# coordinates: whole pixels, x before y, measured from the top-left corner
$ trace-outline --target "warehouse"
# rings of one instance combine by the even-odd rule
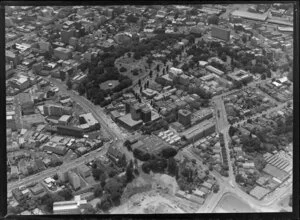
[[[236,10],[232,12],[231,15],[234,16],[240,17],[248,19],[256,20],[261,21],[266,21],[267,17],[267,14],[263,14],[253,13],[245,11]]]

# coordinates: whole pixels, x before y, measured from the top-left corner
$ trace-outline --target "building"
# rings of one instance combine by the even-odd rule
[[[118,163],[121,159],[123,157],[123,153],[115,147],[113,146],[111,146],[108,148],[107,155],[110,159],[116,163]]]
[[[182,74],[183,74],[183,73],[182,69],[174,68],[176,67],[171,67],[169,70],[169,77],[172,79]]]
[[[266,195],[270,192],[270,190],[262,187],[260,186],[255,186],[255,188],[251,190],[249,194],[256,198],[260,200]]]
[[[35,187],[30,188],[30,192],[31,191],[33,195],[37,195],[43,193],[45,191],[41,184],[38,184],[34,186]]]
[[[148,88],[144,90],[143,89],[142,93],[146,98],[151,99],[155,97],[157,95],[157,91],[155,91],[151,89]]]
[[[253,80],[253,76],[246,72],[247,71],[241,70],[237,70],[237,71],[230,73],[227,75],[233,82],[247,83],[252,81]]]
[[[67,151],[67,149],[65,145],[58,144],[60,145],[53,144],[52,146],[48,145],[44,145],[44,151],[49,151],[59,155],[65,155]]]
[[[64,201],[60,202],[54,202],[53,205],[53,214],[57,214],[64,215],[64,214],[68,215],[77,214],[81,214],[80,207],[76,201]]]
[[[70,39],[70,38],[75,36],[75,29],[70,29],[68,30],[64,29],[66,30],[61,30],[61,41],[66,44],[68,44]]]
[[[190,128],[183,132],[181,132],[180,136],[185,140],[186,140],[190,143],[196,141],[201,138],[209,135],[215,132],[215,122],[212,120],[207,120]]]
[[[141,119],[142,119],[144,123],[151,121],[151,114],[152,116],[150,108],[146,107],[142,109],[141,112]]]
[[[70,59],[72,55],[72,53],[70,49],[65,48],[61,47],[58,47],[54,49],[54,56],[60,59],[65,60]]]
[[[59,180],[63,182],[67,182],[68,180],[68,172],[66,171],[61,171],[60,169],[57,173],[58,177]]]
[[[43,116],[42,115],[37,113],[37,114],[24,115],[22,118],[23,124],[23,128],[31,129],[33,126],[37,126],[43,124],[45,124],[45,120]]]
[[[59,118],[58,123],[61,125],[66,125],[71,121],[72,117],[73,116],[67,115],[63,115]]]
[[[44,114],[44,115],[49,116],[54,116],[71,115],[72,113],[72,108],[70,107],[66,107],[61,105],[53,104],[47,104],[43,106]]]
[[[141,109],[139,103],[137,103],[133,105],[130,110],[131,110],[131,115],[132,119],[136,121],[140,120],[141,113]]]
[[[247,19],[262,21],[266,21],[266,20],[268,16],[267,14],[263,14],[247,12],[247,11],[236,10],[232,12],[231,11],[231,16],[239,17]]]
[[[41,41],[40,43],[39,41],[39,44],[40,50],[45,51],[49,51],[51,47],[51,46],[50,42]]]
[[[17,88],[20,90],[24,90],[30,87],[30,81],[28,77],[22,75],[17,78],[12,79],[10,82],[12,86],[12,87]]]
[[[76,190],[80,189],[80,178],[75,172],[69,171],[68,173],[68,177],[69,181],[72,186],[74,190]]]
[[[143,123],[143,121],[141,120],[133,120],[131,114],[127,114],[123,116],[122,116],[118,118],[117,117],[117,122],[118,122],[127,129],[130,130],[135,130],[139,128]]]
[[[66,135],[70,136],[79,137],[79,138],[83,137],[83,133],[84,133],[83,129],[77,127],[67,126],[59,125],[55,128],[57,129],[56,132],[61,135]]]
[[[78,170],[78,171],[83,178],[90,176],[91,174],[89,167],[84,164],[82,165],[77,168]]]
[[[17,129],[16,120],[14,115],[7,115],[6,118],[6,128],[9,128],[13,130],[14,131],[18,130]]]
[[[178,122],[185,126],[189,126],[191,123],[191,112],[187,110],[180,109],[178,112]]]
[[[80,125],[77,127],[85,131],[91,131],[100,129],[100,124],[94,117],[92,113],[85,113],[87,114],[83,114],[79,116],[79,119]]]
[[[18,96],[18,98],[20,102],[21,107],[23,115],[33,114],[34,112],[34,103],[30,94],[28,93],[20,93]]]
[[[225,41],[229,41],[230,39],[230,30],[224,29],[217,26],[212,26],[211,29],[211,35],[212,37],[220,39]]]
[[[209,71],[218,75],[219,76],[225,75],[224,74],[224,72],[210,65],[207,65],[205,68]]]

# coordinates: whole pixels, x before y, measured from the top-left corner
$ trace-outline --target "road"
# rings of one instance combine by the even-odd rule
[[[88,100],[83,97],[78,95],[72,90],[67,90],[66,85],[65,85],[57,80],[50,78],[43,77],[47,80],[52,83],[57,87],[58,87],[60,91],[70,96],[74,101],[82,106],[86,110],[93,113],[94,117],[101,123],[101,127],[112,137],[114,141],[124,141],[124,137],[121,132],[117,132],[115,128],[114,130],[112,127],[111,121],[109,121],[107,116],[104,114],[103,110],[98,106],[96,106]],[[31,182],[35,181],[39,181],[56,173],[58,168],[51,168],[37,174],[30,176],[19,181],[8,184],[8,191],[12,190],[12,189]],[[88,160],[96,157],[102,155],[104,151],[98,152],[96,150],[89,153],[89,156],[85,157],[85,156],[78,158],[68,163],[64,163],[59,169],[67,170],[77,166],[84,163]]]
[[[102,146],[100,151],[98,151],[98,149],[94,150],[83,156],[67,163],[62,164],[61,166],[48,169],[34,175],[29,176],[16,182],[10,183],[8,183],[7,187],[7,191],[9,192],[15,188],[34,182],[38,182],[42,181],[46,178],[55,175],[59,170],[66,171],[78,166],[89,162],[101,156],[105,155],[110,144],[108,143],[107,143]]]
[[[122,135],[121,130],[117,131],[115,127],[113,129],[111,126],[111,122],[105,114],[103,110],[100,106],[96,106],[84,97],[77,94],[72,90],[68,90],[66,85],[58,80],[51,78],[46,78],[45,76],[44,80],[45,79],[52,83],[57,87],[58,87],[61,92],[66,94],[70,96],[74,101],[80,105],[87,111],[93,113],[94,117],[100,122],[101,126],[112,138],[120,140],[124,140],[124,136]]]

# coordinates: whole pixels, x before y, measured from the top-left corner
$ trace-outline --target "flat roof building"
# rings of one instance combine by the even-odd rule
[[[261,14],[248,12],[246,11],[236,10],[230,13],[232,14],[230,15],[240,17],[248,19],[263,21],[267,21],[266,20],[268,16],[267,14]]]
[[[186,140],[191,143],[192,142],[197,140],[201,138],[209,135],[215,132],[215,122],[212,120],[207,120],[188,129],[180,134],[180,136]]]

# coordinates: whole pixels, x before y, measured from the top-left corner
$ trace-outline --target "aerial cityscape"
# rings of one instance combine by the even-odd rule
[[[293,4],[281,3],[265,4],[161,5],[69,6],[5,6],[6,107],[7,179],[7,210],[9,215],[114,214],[199,213],[235,213],[292,212],[293,150]]]

